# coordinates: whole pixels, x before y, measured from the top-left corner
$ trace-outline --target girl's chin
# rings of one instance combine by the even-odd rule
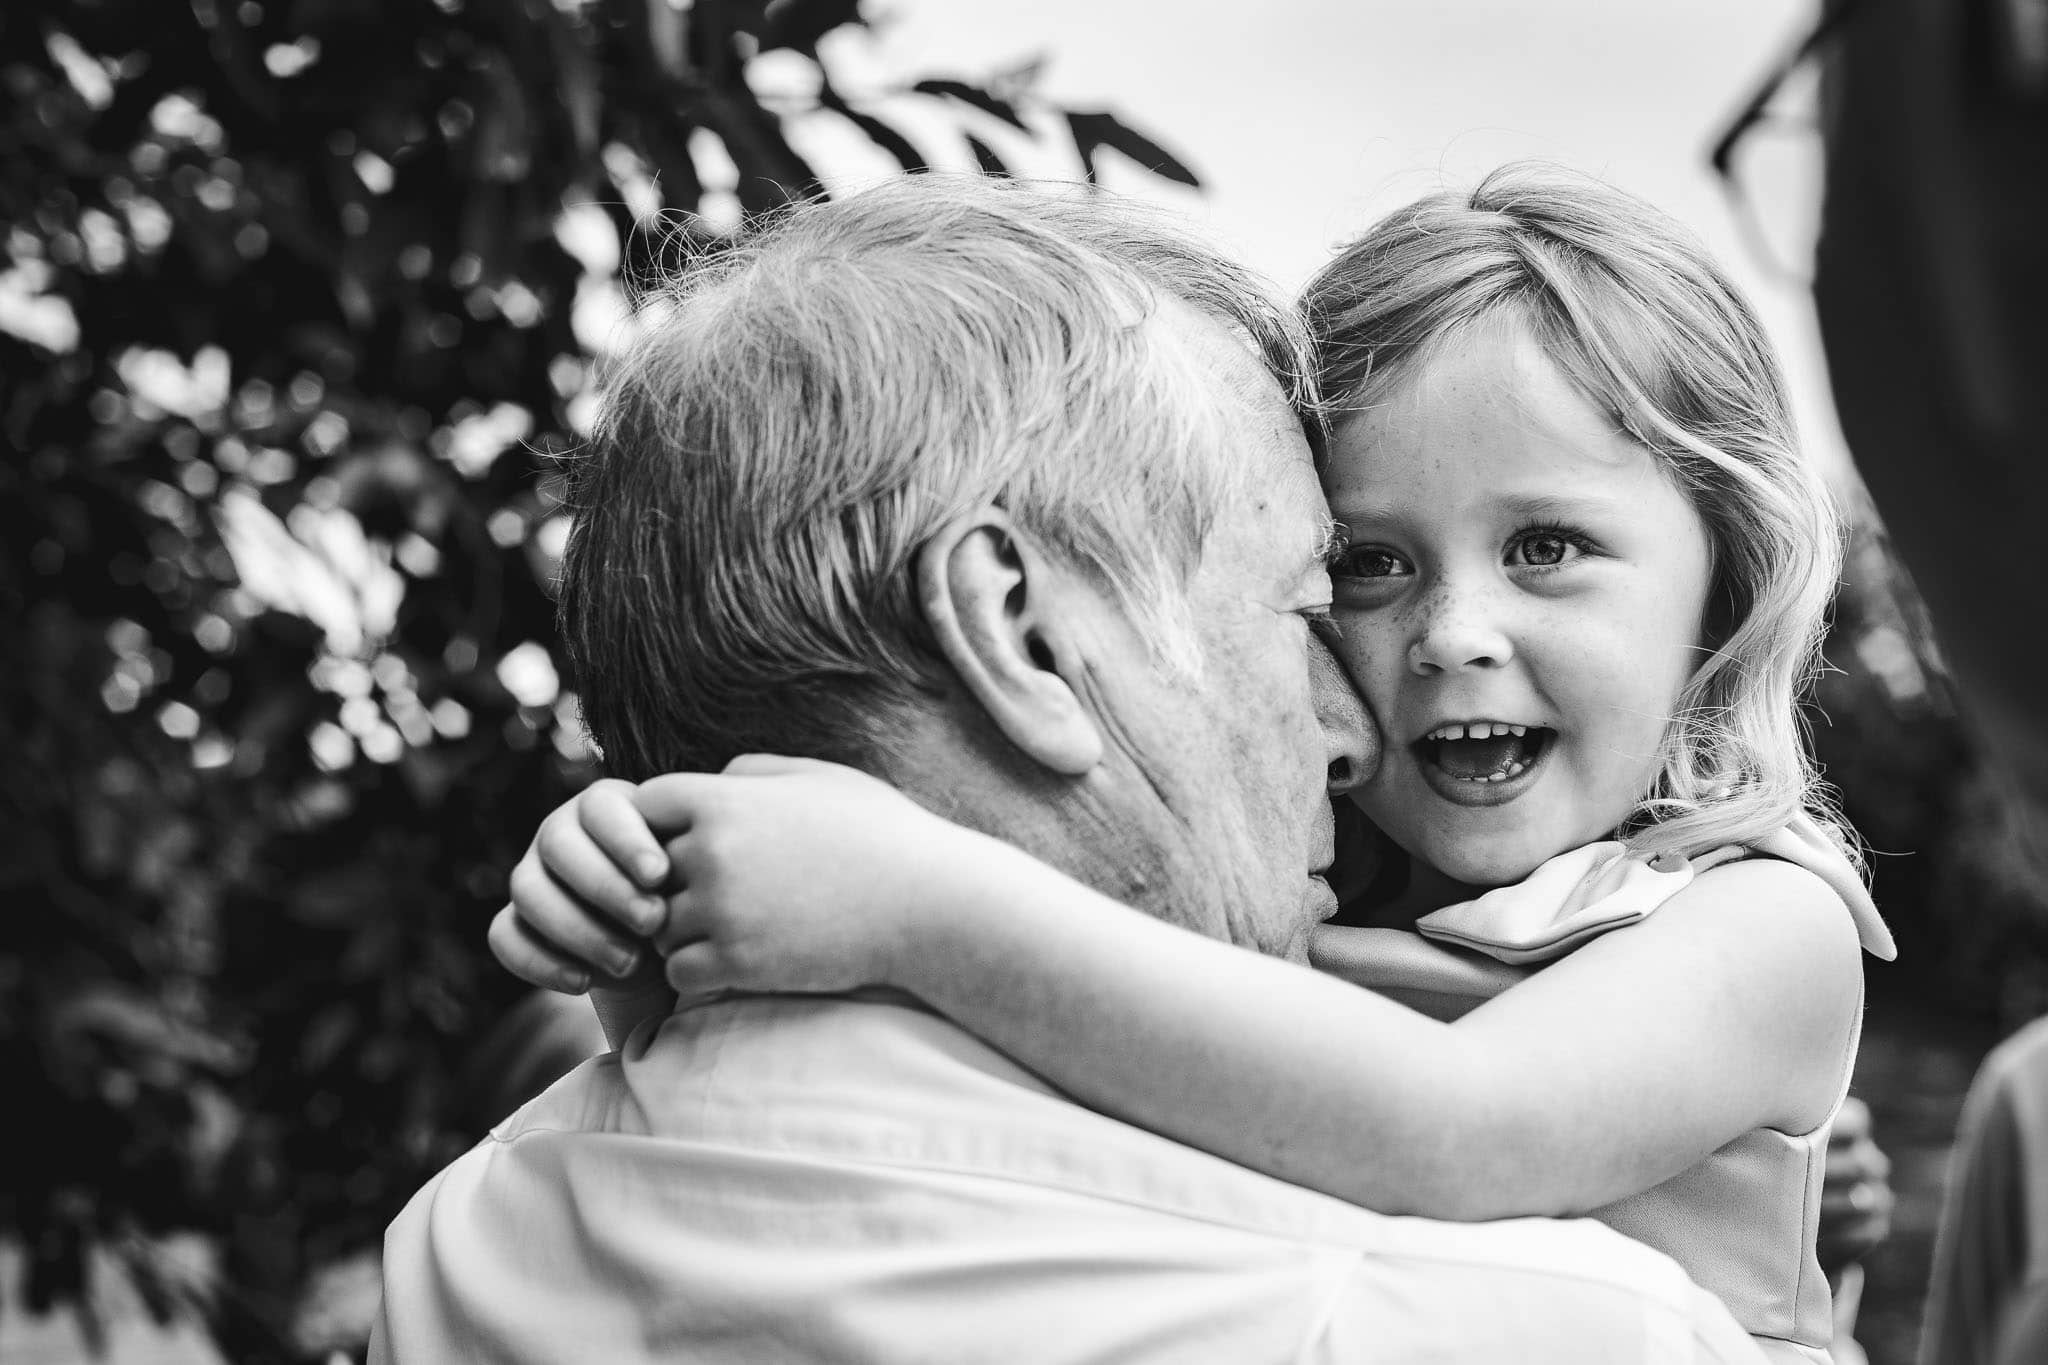
[[[1489,821],[1457,822],[1445,827],[1404,828],[1396,839],[1418,863],[1432,868],[1444,879],[1477,892],[1520,882],[1557,855],[1611,836],[1613,825],[1585,822],[1590,828],[1572,829],[1549,824],[1533,828],[1506,822],[1488,829]]]
[[[1357,801],[1359,812],[1419,864],[1434,871],[1440,879],[1480,891],[1521,881],[1559,849],[1549,848],[1557,832],[1531,828],[1526,806],[1474,810],[1440,805],[1428,789],[1387,787],[1367,791],[1368,800]]]
[[[1473,847],[1476,841],[1462,841],[1455,847],[1442,849],[1422,847],[1412,851],[1417,860],[1432,869],[1443,879],[1475,893],[1520,882],[1544,863],[1550,855],[1523,850]]]

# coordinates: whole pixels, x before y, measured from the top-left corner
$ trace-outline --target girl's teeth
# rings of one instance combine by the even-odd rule
[[[1484,739],[1510,735],[1526,737],[1529,727],[1525,725],[1497,722],[1476,722],[1446,725],[1429,734],[1427,738],[1433,740]]]

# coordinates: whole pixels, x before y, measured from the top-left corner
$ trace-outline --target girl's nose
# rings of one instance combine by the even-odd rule
[[[1507,664],[1513,658],[1513,645],[1494,614],[1485,609],[1485,604],[1469,595],[1440,591],[1421,604],[1421,617],[1407,653],[1412,672],[1425,676],[1468,669],[1493,668]]]

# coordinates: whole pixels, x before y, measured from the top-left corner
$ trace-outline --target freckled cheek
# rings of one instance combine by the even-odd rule
[[[1384,720],[1383,712],[1393,701],[1396,683],[1403,670],[1402,626],[1388,613],[1339,610],[1335,612],[1341,635],[1332,645],[1332,650],[1361,694],[1376,722]]]

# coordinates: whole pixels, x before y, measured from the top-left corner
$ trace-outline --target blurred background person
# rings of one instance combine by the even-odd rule
[[[2039,249],[2048,203],[2048,7],[2028,0],[1830,0],[1817,32],[1825,35],[1826,198],[1815,285],[1835,396],[1858,467],[1931,612],[1935,634],[1960,686],[1962,711],[1989,740],[2011,792],[2013,847],[2027,880],[2041,886],[2043,813],[2048,810],[2048,714],[2040,703],[2048,647],[2034,625],[2048,615],[2048,570],[2039,559],[2040,520],[2048,514],[2048,257]],[[1974,1083],[1960,1123],[1933,1267],[1920,1354],[1923,1365],[1985,1365],[2048,1359],[2048,1024],[2034,1023],[1996,1049]],[[2023,957],[2000,982],[2007,1024],[2040,1011],[2038,965]]]

